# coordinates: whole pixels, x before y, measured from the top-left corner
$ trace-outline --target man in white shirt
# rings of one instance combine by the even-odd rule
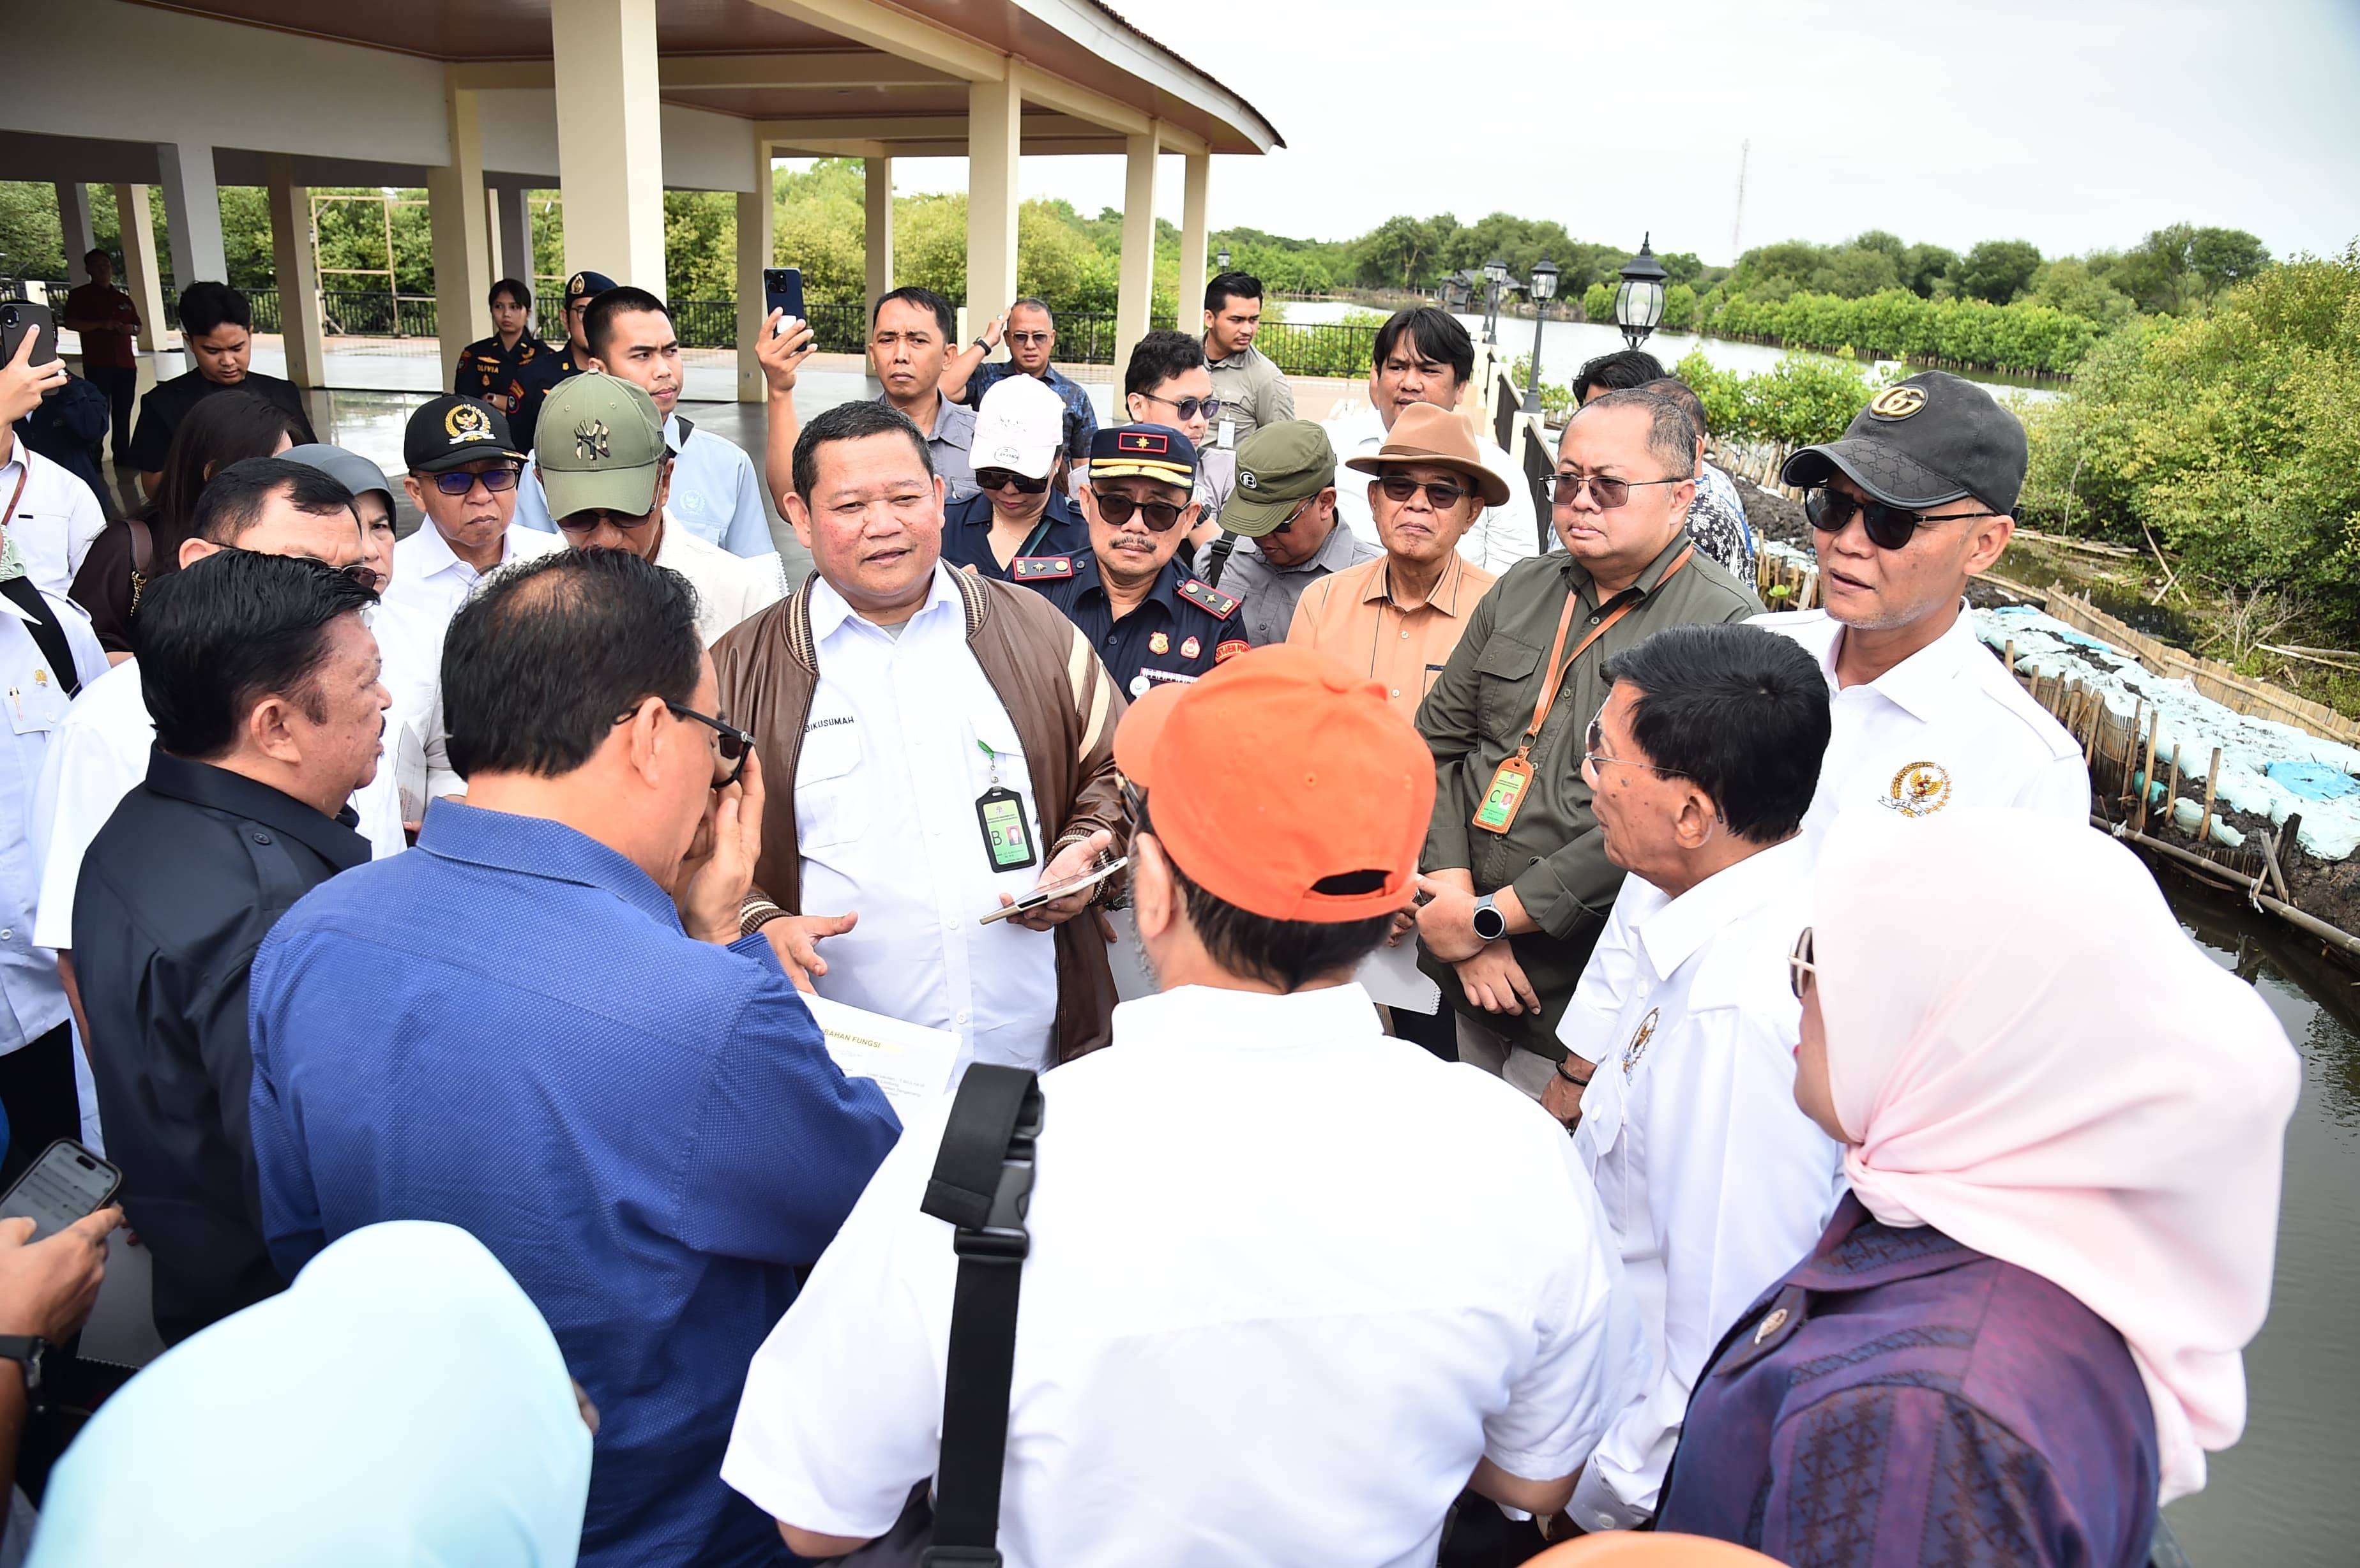
[[[1117,1010],[1116,1046],[1043,1077],[997,1541],[1010,1568],[1079,1563],[1433,1564],[1448,1509],[1463,1489],[1536,1513],[1560,1507],[1621,1389],[1631,1323],[1589,1181],[1560,1131],[1509,1086],[1382,1035],[1375,1006],[1351,976],[1409,899],[1435,786],[1431,757],[1376,687],[1314,651],[1281,646],[1245,653],[1196,683],[1159,687],[1130,712],[1115,746],[1133,795],[1132,887],[1141,950],[1162,991]],[[913,1486],[936,1475],[956,1262],[949,1226],[919,1208],[945,1126],[942,1110],[913,1121],[750,1369],[722,1477],[777,1518],[792,1551],[838,1556],[891,1528]]]
[[[563,382],[545,399],[541,417],[553,439],[537,448],[534,473],[568,547],[624,549],[684,577],[696,593],[701,638],[708,647],[738,624],[783,596],[785,589],[777,557],[740,558],[676,525],[665,502],[678,463],[665,443],[662,419],[650,395],[635,383],[591,370]],[[574,440],[576,431],[604,430],[600,441]]]
[[[1543,1108],[1578,1125],[1574,1146],[1594,1178],[1640,1312],[1642,1369],[1580,1479],[1566,1518],[1584,1531],[1631,1527],[1652,1516],[1693,1384],[1719,1339],[1762,1290],[1808,1253],[1841,1194],[1841,1149],[1796,1108],[1792,1093],[1799,1011],[1786,962],[1808,918],[1809,852],[1797,835],[1829,732],[1828,697],[1811,659],[1783,640],[1748,626],[1672,626],[1610,659],[1608,702],[1589,728],[1583,765],[1609,859],[1630,874],[1557,1030],[1571,1053],[1543,1094]]]
[[[668,507],[673,524],[730,554],[751,559],[777,554],[752,460],[733,443],[696,427],[675,412],[683,384],[682,349],[668,310],[660,299],[643,289],[624,285],[598,295],[585,311],[584,329],[589,354],[583,368],[630,380],[648,391],[663,419],[663,437],[676,457]],[[517,522],[544,534],[555,531],[557,522],[536,474],[527,474],[517,502]],[[536,445],[568,439],[568,432],[536,427]]]
[[[1837,441],[1802,449],[1784,464],[1782,482],[1808,489],[1824,609],[1763,615],[1757,623],[1794,639],[1819,660],[1832,695],[1833,732],[1805,834],[1815,846],[1838,814],[1855,809],[1886,810],[1917,820],[1951,805],[2029,807],[2080,824],[2089,820],[2090,787],[2081,749],[1976,637],[1962,595],[1969,579],[1994,564],[2007,547],[2027,460],[2023,425],[1982,387],[1950,374],[1929,370],[1878,393]]]
[[[38,592],[65,596],[93,541],[105,526],[105,517],[88,485],[52,460],[32,450],[13,427],[38,406],[44,394],[65,385],[68,376],[61,360],[36,365],[29,363],[36,333],[26,334],[14,362],[0,366],[0,528],[14,544],[27,575]]]
[[[1396,312],[1379,330],[1374,346],[1368,405],[1325,422],[1339,463],[1335,478],[1338,516],[1351,531],[1378,550],[1382,549],[1367,496],[1365,477],[1345,470],[1351,458],[1375,458],[1403,409],[1424,402],[1458,412],[1463,391],[1473,371],[1473,344],[1464,327],[1448,313],[1428,306]],[[1470,423],[1480,459],[1507,486],[1510,497],[1502,506],[1483,507],[1458,547],[1463,559],[1495,575],[1546,549],[1543,516],[1527,482],[1487,431]]]
[[[560,540],[515,523],[519,478],[525,459],[511,439],[505,414],[486,404],[452,394],[432,399],[413,413],[404,432],[405,489],[425,520],[395,548],[395,572],[383,602],[415,609],[444,627],[483,576],[507,563],[563,548]]]

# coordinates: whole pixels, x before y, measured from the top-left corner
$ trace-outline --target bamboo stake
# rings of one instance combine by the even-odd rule
[[[2137,738],[2146,711],[2144,698],[2135,698],[2135,708],[2125,742],[2125,751],[2122,760],[2121,787],[2118,796],[2119,803],[2125,808],[2129,806],[2132,785],[2132,765],[2136,758]]]
[[[2021,683],[2021,679],[2016,670],[2016,644],[2011,637],[2006,640],[2004,657],[2010,678]]]
[[[2158,713],[2150,711],[2147,717],[2145,765],[2140,774],[2137,826],[2142,833],[2147,824],[2157,742]]]
[[[2166,827],[2176,826],[2177,787],[2180,771],[2180,746],[2176,740],[2171,756],[2169,778],[2163,807],[2166,812]]]
[[[2217,777],[2222,753],[2221,748],[2216,746],[2212,752],[2206,787],[2202,817],[2197,837],[2200,844],[2209,843],[2209,831],[2214,811]]]

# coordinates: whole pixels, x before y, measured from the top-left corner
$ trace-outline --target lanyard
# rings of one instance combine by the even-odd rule
[[[1516,756],[1520,759],[1527,757],[1564,683],[1580,656],[1642,600],[1635,593],[1603,617],[1583,638],[1562,666],[1558,664],[1579,601],[1579,588],[1569,589],[1556,632],[1547,667],[1556,674],[1545,686]],[[1659,577],[1655,585],[1657,590],[1686,565],[1694,553],[1694,545],[1685,548]]]

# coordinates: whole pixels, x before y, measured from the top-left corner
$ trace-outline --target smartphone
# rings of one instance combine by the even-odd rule
[[[783,332],[787,321],[803,320],[806,314],[801,268],[792,267],[765,267],[762,272],[767,310],[782,312],[778,330]]]
[[[123,1183],[121,1171],[71,1138],[53,1141],[0,1199],[0,1218],[30,1217],[37,1223],[30,1242],[38,1242],[54,1235],[107,1204]]]
[[[1037,887],[1011,903],[979,917],[978,924],[988,924],[1006,920],[1041,907],[1060,898],[1100,883],[1127,866],[1129,858],[1125,855],[1079,876]]]
[[[14,362],[26,337],[35,340],[28,364],[38,365],[59,358],[56,320],[48,307],[31,301],[13,299],[0,302],[0,365]]]

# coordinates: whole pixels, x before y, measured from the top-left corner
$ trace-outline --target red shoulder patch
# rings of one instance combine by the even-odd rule
[[[1219,619],[1226,619],[1235,613],[1241,604],[1241,598],[1222,592],[1200,580],[1192,577],[1184,583],[1178,590],[1180,597],[1206,610]]]

